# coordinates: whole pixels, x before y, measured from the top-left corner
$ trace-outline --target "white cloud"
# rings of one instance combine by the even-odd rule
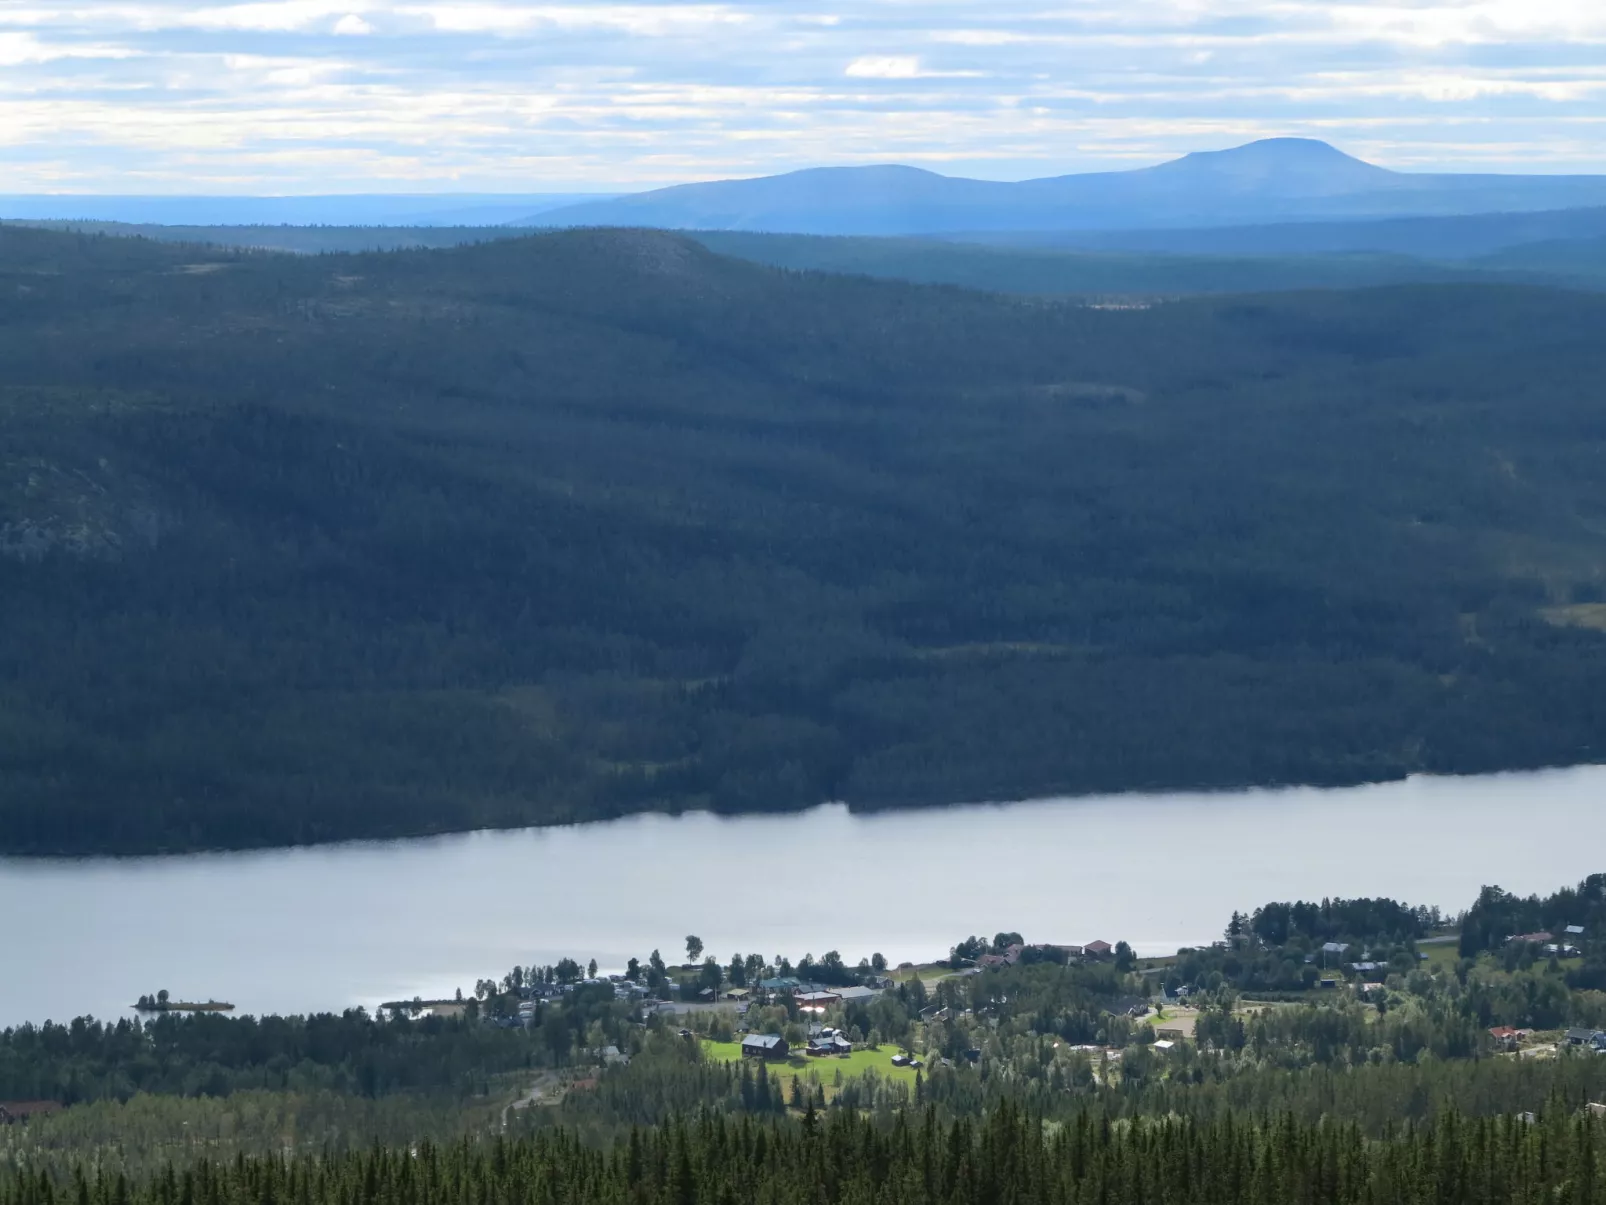
[[[597,4],[573,5],[454,2],[430,5],[398,6],[398,13],[426,16],[437,30],[458,33],[490,33],[503,35],[554,30],[604,29],[650,38],[695,31],[709,27],[747,24],[751,17],[732,6],[698,4],[664,5]]]
[[[907,161],[959,172],[1008,178],[1140,163],[1274,133],[1309,133],[1394,166],[1606,170],[1606,0],[963,0],[862,0],[851,8],[774,0],[0,0],[0,165],[10,191],[41,187],[128,191],[163,183],[188,192],[209,186],[266,191],[454,187],[517,191],[755,174],[821,162]]]
[[[54,61],[72,59],[99,59],[112,60],[136,57],[137,52],[125,47],[74,43],[49,43],[28,32],[0,31],[0,66],[17,66],[49,63]]]
[[[304,30],[320,24],[345,11],[349,4],[336,0],[275,0],[275,2],[216,6],[176,13],[164,19],[172,22],[171,27],[237,31],[247,33],[274,33]],[[146,28],[161,28],[165,15],[159,11],[145,15]]]
[[[865,56],[855,59],[847,65],[844,74],[856,78],[907,79],[917,78],[921,74],[919,57],[913,56]]]
[[[979,78],[983,76],[984,72],[973,70],[959,70],[943,71],[925,69],[919,56],[862,56],[850,62],[844,70],[844,75],[853,78],[901,80]]]

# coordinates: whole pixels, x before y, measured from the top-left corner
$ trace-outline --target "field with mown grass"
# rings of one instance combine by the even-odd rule
[[[795,1053],[785,1062],[773,1061],[766,1064],[769,1076],[782,1081],[784,1091],[790,1094],[791,1080],[802,1077],[806,1083],[812,1075],[824,1087],[828,1101],[834,1095],[836,1075],[840,1072],[844,1080],[860,1077],[870,1071],[892,1081],[905,1083],[912,1091],[918,1069],[891,1065],[891,1058],[901,1051],[895,1046],[884,1044],[878,1050],[858,1049],[846,1056],[810,1057]],[[701,1043],[704,1056],[712,1060],[727,1062],[739,1061],[742,1057],[739,1042],[702,1038]]]

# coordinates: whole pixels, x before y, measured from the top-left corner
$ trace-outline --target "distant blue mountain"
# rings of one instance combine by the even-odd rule
[[[605,194],[377,194],[265,197],[233,196],[103,196],[83,194],[0,195],[0,219],[35,220],[78,220],[201,226],[247,225],[430,226],[495,226],[580,202],[608,199]]]
[[[1197,153],[1144,169],[1071,175],[1011,183],[955,178],[904,166],[818,168],[763,178],[691,184],[554,209],[525,219],[529,224],[642,226],[685,229],[888,235],[1201,227],[1276,222],[1532,211],[1606,205],[1606,176],[1522,176],[1401,173],[1364,162],[1315,139],[1268,139],[1229,150]]]

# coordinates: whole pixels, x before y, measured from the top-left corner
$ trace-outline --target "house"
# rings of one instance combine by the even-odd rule
[[[733,988],[725,993],[725,999],[732,1001],[745,1001],[750,997],[751,993],[747,988]]]
[[[1157,1037],[1172,1043],[1180,1042],[1185,1040],[1191,1035],[1182,1028],[1163,1027],[1156,1027],[1156,1033]]]
[[[799,993],[796,998],[800,1007],[824,1009],[837,1003],[840,998],[835,992],[818,990]]]
[[[1161,1053],[1165,1053],[1174,1049],[1176,1045],[1175,1041],[1164,1039],[1155,1041],[1152,1045],[1154,1050]]]
[[[809,1043],[807,1052],[810,1056],[821,1057],[852,1054],[852,1045],[846,1038],[839,1034],[832,1034],[812,1039]]]
[[[1108,957],[1113,952],[1113,948],[1108,942],[1097,940],[1086,944],[1083,948],[1083,953],[1089,958],[1101,958]]]
[[[873,973],[865,978],[864,982],[866,986],[876,990],[888,990],[894,986],[894,981],[891,976],[881,973]]]
[[[1578,925],[1567,925],[1564,930],[1564,935],[1569,938],[1574,937],[1581,937],[1585,934],[1585,930],[1584,926]]]
[[[1363,961],[1354,964],[1352,969],[1358,973],[1366,974],[1371,973],[1375,973],[1385,968],[1382,965],[1374,961]]]
[[[1519,1041],[1519,1031],[1509,1026],[1492,1027],[1488,1032],[1498,1048],[1506,1050],[1515,1050]]]
[[[744,1038],[741,1044],[741,1053],[744,1058],[784,1059],[790,1054],[789,1044],[778,1034],[750,1034]]]
[[[769,979],[761,980],[758,986],[764,992],[774,994],[789,994],[798,990],[801,986],[801,981],[794,977],[778,977]]]
[[[1325,956],[1342,956],[1349,948],[1347,944],[1340,942],[1330,942],[1323,943],[1321,949],[1321,953]]]
[[[989,953],[978,956],[977,965],[984,969],[994,969],[1007,965],[1007,959],[1002,955]]]
[[[877,996],[877,991],[871,987],[863,986],[850,986],[836,989],[836,993],[842,1004],[867,1004]]]
[[[1068,958],[1081,958],[1084,954],[1084,949],[1081,945],[1068,944],[1051,947],[1065,954]]]
[[[1148,1001],[1142,997],[1134,996],[1123,996],[1114,998],[1101,1006],[1101,1011],[1107,1015],[1116,1016],[1141,1016],[1147,1014],[1149,1007]]]
[[[1566,1031],[1565,1040],[1568,1045],[1579,1047],[1596,1045],[1596,1039],[1606,1037],[1595,1030],[1584,1028],[1572,1028]]]

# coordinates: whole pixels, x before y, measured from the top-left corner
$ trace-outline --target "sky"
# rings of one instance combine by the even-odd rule
[[[823,164],[905,162],[949,174],[1012,179],[1133,166],[1273,135],[1317,136],[1371,161],[1402,169],[1606,173],[1606,0],[853,0],[741,0],[686,3],[598,0],[0,0],[0,193],[288,194],[346,192],[536,192],[640,189],[689,180],[757,175]]]

